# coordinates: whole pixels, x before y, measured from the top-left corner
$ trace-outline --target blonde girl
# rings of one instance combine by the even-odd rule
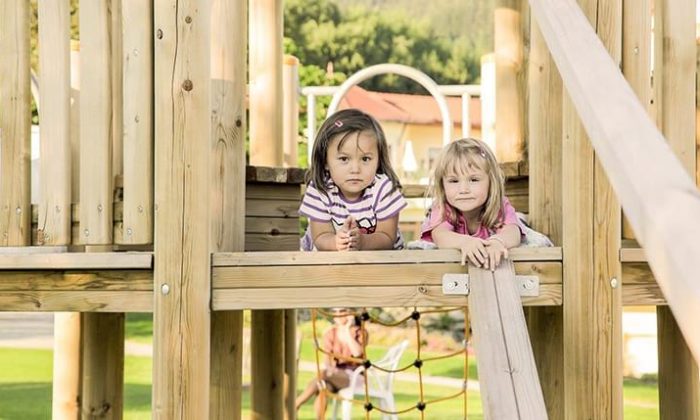
[[[456,140],[445,147],[438,158],[431,182],[433,204],[421,228],[421,239],[435,243],[440,248],[455,248],[460,250],[463,265],[467,260],[473,265],[494,270],[500,263],[501,259],[508,257],[508,249],[520,245],[522,229],[513,207],[504,195],[504,178],[495,157],[487,145],[479,140],[471,138]]]

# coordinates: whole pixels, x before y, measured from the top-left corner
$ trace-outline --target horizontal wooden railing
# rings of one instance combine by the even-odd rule
[[[464,298],[442,295],[441,278],[445,273],[464,273],[466,269],[460,265],[457,250],[434,250],[430,251],[396,251],[340,253],[268,252],[212,253],[212,309],[217,310],[248,308],[270,308],[336,306],[382,306],[447,305],[464,304]],[[69,253],[66,247],[15,247],[0,249],[0,311],[53,311],[152,312],[153,255],[149,252]],[[562,248],[517,248],[510,251],[518,275],[538,275],[540,282],[540,293],[538,297],[527,296],[522,298],[524,305],[562,305]],[[624,248],[619,252],[623,270],[623,305],[663,305],[665,300],[639,248]],[[329,266],[325,275],[319,275],[314,268]]]
[[[697,280],[700,269],[700,222],[696,219],[700,211],[700,196],[694,182],[686,172],[609,55],[579,7],[574,0],[530,0],[531,9],[560,73],[567,91],[589,136],[596,153],[644,250],[649,264],[664,296],[673,313],[696,360],[700,360],[700,330],[695,326],[700,315],[700,284]]]

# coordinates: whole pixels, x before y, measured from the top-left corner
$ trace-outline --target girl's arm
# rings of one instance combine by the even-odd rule
[[[518,246],[521,240],[521,232],[519,227],[515,224],[508,224],[503,227],[495,234],[485,240],[487,254],[488,254],[488,267],[492,272],[499,265],[502,258],[508,258],[508,249]]]
[[[472,264],[478,267],[483,267],[488,257],[484,243],[481,239],[472,237],[468,235],[460,234],[450,230],[444,226],[441,225],[436,227],[432,231],[432,238],[435,244],[440,248],[455,248],[461,250],[461,263],[464,265],[468,259]]]
[[[377,222],[375,232],[370,234],[360,234],[359,229],[355,228],[350,231],[350,236],[357,236],[356,250],[371,250],[392,249],[396,240],[399,216],[397,215]]]
[[[342,229],[337,232],[335,232],[331,222],[324,222],[309,220],[309,224],[313,245],[320,251],[334,251],[349,250],[350,238],[346,225],[348,225],[347,220]]]

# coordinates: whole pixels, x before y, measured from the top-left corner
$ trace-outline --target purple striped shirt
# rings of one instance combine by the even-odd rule
[[[373,183],[364,190],[362,196],[354,201],[348,201],[344,198],[335,184],[330,179],[327,186],[328,196],[314,187],[313,182],[308,185],[299,210],[299,214],[307,217],[311,220],[318,222],[331,222],[336,231],[341,228],[347,217],[353,215],[362,233],[374,233],[378,221],[389,219],[397,215],[407,204],[403,196],[399,190],[392,191],[392,182],[385,174],[377,174]],[[307,228],[306,236],[302,239],[302,250],[312,250],[310,232]],[[403,249],[403,239],[398,229],[394,249]]]

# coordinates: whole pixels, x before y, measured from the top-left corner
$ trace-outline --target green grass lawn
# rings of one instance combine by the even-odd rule
[[[51,398],[52,350],[0,349],[0,420],[42,420],[51,418]],[[148,357],[127,356],[125,362],[125,396],[124,419],[150,419],[152,359]],[[625,418],[638,420],[658,419],[658,395],[656,383],[631,380],[624,380]],[[422,369],[425,375],[463,378],[463,355],[450,358],[425,362]],[[128,314],[126,330],[127,339],[148,344],[152,339],[152,322],[150,314]],[[445,401],[428,405],[425,412],[427,419],[463,419],[463,396]],[[401,410],[414,406],[418,401],[418,387],[416,382],[396,381],[394,386],[397,409]],[[308,324],[300,326],[305,338],[300,353],[300,360],[315,362],[315,353]],[[424,385],[424,400],[429,401],[455,394],[459,389],[432,385]],[[482,419],[480,394],[469,390],[467,404],[470,419]],[[377,360],[386,350],[386,346],[370,345],[368,349],[369,360]],[[404,354],[399,366],[410,365],[417,357],[413,344]],[[299,420],[313,420],[313,405],[310,400],[299,413]],[[315,372],[301,371],[299,375],[298,386],[299,391],[315,376]],[[243,393],[243,418],[248,418],[250,414],[249,392],[246,388]],[[469,356],[469,379],[477,380],[476,359]],[[354,405],[353,418],[364,419],[362,405]],[[400,415],[400,419],[420,419],[419,412],[415,411]],[[420,356],[424,359],[440,355],[440,353],[424,351]],[[376,411],[371,418],[380,418]],[[414,367],[409,372],[417,372]]]
[[[41,420],[50,418],[51,400],[52,351],[48,350],[33,350],[0,348],[0,420]],[[124,419],[150,419],[151,383],[151,372],[152,362],[150,358],[126,356],[125,365],[125,398]],[[625,418],[638,420],[658,419],[658,395],[655,384],[625,380]],[[426,408],[426,418],[449,419],[462,419],[463,401],[461,397],[431,405]],[[417,384],[409,382],[397,381],[395,385],[396,404],[398,409],[408,408],[417,402]],[[458,390],[451,388],[428,385],[424,387],[426,401],[432,400],[454,394]],[[481,419],[481,404],[478,392],[470,391],[468,395],[469,419]],[[299,413],[299,420],[313,420],[312,405],[309,401]],[[303,387],[313,376],[313,372],[299,372],[299,388]],[[249,396],[246,389],[243,394],[244,419],[249,416]],[[415,411],[399,416],[403,419],[419,419],[418,413]],[[364,418],[362,406],[355,406],[353,413],[358,418]]]

